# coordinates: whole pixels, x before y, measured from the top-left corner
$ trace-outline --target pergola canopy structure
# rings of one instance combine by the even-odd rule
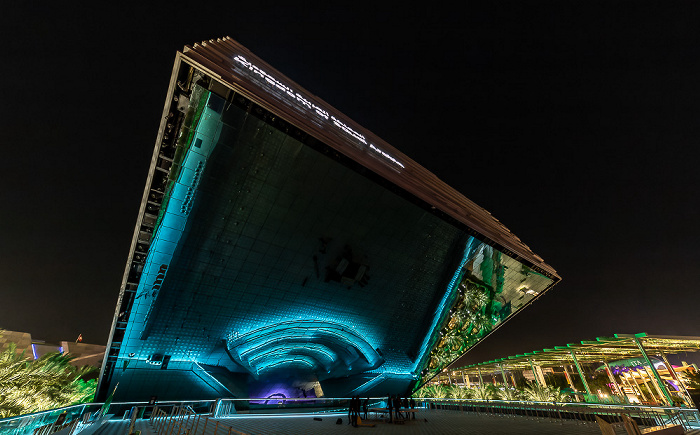
[[[514,371],[531,371],[536,384],[547,385],[542,368],[562,367],[569,386],[575,391],[573,380],[566,366],[574,365],[586,394],[595,396],[595,391],[589,386],[583,366],[589,364],[595,366],[594,371],[604,370],[607,375],[612,392],[625,402],[638,401],[637,392],[641,395],[641,400],[672,405],[683,403],[692,406],[694,401],[680,376],[668,360],[667,355],[700,350],[700,337],[687,337],[640,334],[616,334],[612,337],[598,337],[595,341],[588,340],[492,360],[444,371],[451,384],[454,375],[460,376],[469,387],[468,377],[474,375],[478,376],[480,384],[483,384],[483,375],[494,375],[494,383],[497,375],[502,377],[507,386],[511,382],[515,386]],[[649,398],[642,392],[635,378],[639,379],[648,389]],[[510,372],[510,382],[507,378],[506,372]],[[648,379],[653,387],[646,385]],[[620,383],[615,376],[620,374]],[[684,365],[684,370],[692,367]],[[438,377],[437,382],[443,381]]]
[[[478,370],[500,370],[501,364],[511,370],[527,370],[531,368],[531,361],[542,367],[554,367],[572,363],[572,352],[574,352],[579,363],[598,363],[602,361],[613,361],[640,356],[639,341],[648,354],[675,354],[683,352],[695,352],[700,350],[700,337],[690,337],[655,335],[649,335],[645,333],[638,334],[616,334],[612,337],[598,337],[594,340],[582,341],[578,343],[570,343],[564,346],[557,346],[483,362],[453,369],[449,371],[459,370],[467,374],[478,374]]]

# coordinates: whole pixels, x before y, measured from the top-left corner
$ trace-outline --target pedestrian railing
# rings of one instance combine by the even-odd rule
[[[150,416],[154,406],[149,406],[148,402],[113,402],[108,407],[104,407],[104,403],[93,403],[69,406],[25,415],[0,419],[0,435],[48,435],[62,430],[61,435],[75,435],[89,429],[94,429],[108,418],[118,418],[122,419],[130,417],[133,412],[138,412],[137,416],[141,418]],[[171,402],[163,402],[159,405],[166,409],[187,406],[199,413],[210,413],[215,401],[210,399],[205,401]]]
[[[247,435],[246,433],[239,431],[224,423],[219,418],[214,418],[209,415],[195,414],[192,408],[181,408],[175,409],[169,414],[161,409],[156,409],[151,415],[150,422],[157,435]]]
[[[431,409],[453,410],[474,413],[478,415],[487,415],[503,417],[523,417],[532,419],[563,423],[568,422],[574,422],[578,424],[593,425],[597,424],[595,416],[601,417],[609,423],[623,423],[623,414],[635,420],[639,426],[657,426],[666,427],[672,425],[681,425],[687,430],[700,427],[700,414],[697,409],[674,407],[642,406],[628,405],[613,405],[578,403],[567,403],[524,401],[485,400],[463,399],[443,399],[421,398],[421,402]]]
[[[50,435],[61,430],[61,435],[89,434],[108,418],[126,419],[132,417],[149,419],[159,435],[241,435],[239,431],[225,423],[227,418],[240,413],[254,414],[321,413],[347,411],[350,398],[260,398],[256,399],[227,399],[179,402],[160,402],[154,405],[146,402],[111,403],[108,410],[100,403],[78,405],[10,418],[0,419],[0,435]],[[635,420],[640,427],[682,425],[686,430],[700,428],[700,415],[697,409],[686,408],[633,405],[613,405],[578,403],[555,403],[551,402],[423,398],[418,400],[417,407],[467,412],[482,416],[494,416],[504,418],[521,417],[556,423],[572,423],[586,425],[596,425],[596,415],[611,423],[621,422],[624,415]],[[384,398],[368,398],[372,407]]]

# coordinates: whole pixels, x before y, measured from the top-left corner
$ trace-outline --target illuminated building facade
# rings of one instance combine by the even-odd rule
[[[103,399],[119,383],[114,400],[181,399],[224,397],[284,397],[368,395],[406,392],[444,367],[559,280],[556,272],[492,216],[394,148],[286,78],[236,42],[228,38],[189,46],[177,54],[150,170],[117,305],[96,399]]]

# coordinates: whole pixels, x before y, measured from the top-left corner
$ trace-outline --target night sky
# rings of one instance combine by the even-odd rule
[[[457,10],[425,2],[418,7],[340,7],[327,4],[276,6],[246,2],[150,5],[146,2],[100,10],[70,2],[52,2],[50,9],[37,2],[4,3],[0,22],[2,95],[0,181],[0,327],[49,341],[74,340],[81,332],[86,342],[106,344],[176,51],[196,41],[230,35],[284,74],[414,159],[498,218],[560,273],[564,280],[536,303],[516,316],[467,356],[469,363],[617,333],[700,335],[699,199],[700,76],[700,2],[507,2],[479,1]]]

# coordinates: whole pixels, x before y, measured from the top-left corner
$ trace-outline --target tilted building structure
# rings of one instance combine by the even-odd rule
[[[223,397],[272,397],[335,396],[404,393],[435,374],[560,280],[557,273],[495,218],[390,145],[300,87],[230,38],[198,43],[177,53],[156,144],[116,309],[96,399],[104,399],[119,384],[114,400],[183,399]]]

